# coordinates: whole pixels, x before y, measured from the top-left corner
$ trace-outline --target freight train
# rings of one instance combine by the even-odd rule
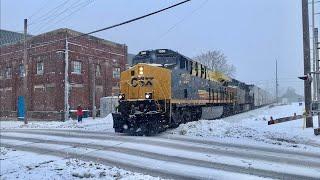
[[[270,94],[256,86],[246,84],[235,79],[230,78],[222,73],[209,69],[204,65],[170,49],[159,49],[155,50],[140,51],[133,59],[133,66],[120,74],[120,84],[119,105],[116,112],[112,114],[114,123],[115,132],[139,135],[152,135],[158,133],[167,129],[176,127],[180,124],[201,119],[214,119],[250,110],[271,103],[272,99]]]

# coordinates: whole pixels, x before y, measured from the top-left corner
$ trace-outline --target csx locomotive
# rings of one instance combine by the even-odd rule
[[[226,116],[245,111],[261,106],[265,105],[271,102],[270,96],[263,90],[253,85],[248,85],[239,81],[230,78],[219,72],[211,70],[202,64],[169,49],[160,49],[156,50],[141,51],[133,59],[133,66],[127,70],[121,73],[120,84],[119,106],[116,113],[113,113],[114,126],[115,132],[135,134],[138,135],[152,135],[171,127],[176,127],[180,124],[201,119],[214,119],[222,116]]]

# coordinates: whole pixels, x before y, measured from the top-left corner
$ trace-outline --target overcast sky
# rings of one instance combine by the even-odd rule
[[[299,93],[303,94],[303,83],[296,78],[303,74],[302,34],[301,13],[301,0],[194,0],[183,5],[162,13],[125,26],[95,34],[99,37],[120,43],[127,44],[130,53],[135,53],[145,49],[166,48],[177,51],[189,57],[193,57],[209,50],[221,50],[227,55],[228,59],[236,68],[236,78],[247,83],[253,83],[273,91],[275,82],[275,60],[278,59],[279,79],[280,87],[283,91],[289,86],[296,88]],[[16,0],[1,0],[1,29],[23,32],[23,18],[29,18],[29,33],[34,35],[59,28],[66,27],[82,32],[88,32],[118,23],[128,19],[142,15],[181,1],[173,0],[107,0],[30,0],[26,1]],[[319,10],[319,4],[316,9]]]

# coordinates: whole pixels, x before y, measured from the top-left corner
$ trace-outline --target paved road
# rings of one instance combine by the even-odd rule
[[[320,154],[301,151],[292,151],[260,147],[259,146],[231,144],[219,142],[201,140],[179,136],[170,136],[170,138],[164,136],[152,137],[137,137],[127,136],[111,133],[105,133],[74,130],[20,129],[15,130],[1,130],[1,146],[15,148],[15,149],[59,156],[67,158],[75,158],[93,161],[112,166],[116,166],[128,170],[165,178],[184,179],[255,179],[264,178],[287,179],[320,179]]]

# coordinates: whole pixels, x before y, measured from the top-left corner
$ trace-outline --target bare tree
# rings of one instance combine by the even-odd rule
[[[196,61],[201,63],[205,65],[209,68],[215,71],[221,72],[227,75],[227,76],[234,77],[236,69],[234,65],[228,64],[227,59],[227,57],[220,51],[215,50],[213,51],[209,51],[205,53],[203,53],[193,58]]]

